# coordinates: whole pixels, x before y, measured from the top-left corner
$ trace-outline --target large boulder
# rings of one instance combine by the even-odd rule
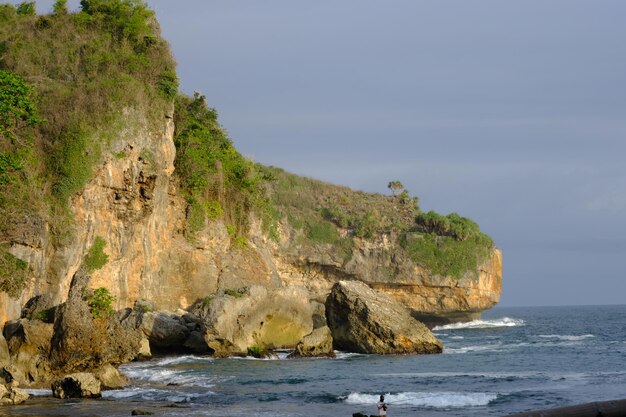
[[[18,388],[16,382],[10,383],[4,383],[2,379],[0,379],[0,406],[7,405],[16,405],[20,404],[24,402],[29,398],[29,394],[22,390]]]
[[[190,331],[183,321],[181,316],[174,313],[160,311],[158,312],[150,312],[143,314],[141,325],[142,330],[150,342],[151,346],[157,349],[168,350],[180,350],[189,336]]]
[[[120,389],[128,385],[128,377],[123,374],[116,368],[109,364],[107,364],[96,370],[94,374],[101,384],[101,388],[105,390]]]
[[[68,375],[54,382],[51,387],[54,397],[62,399],[67,398],[97,398],[101,397],[101,383],[93,374],[84,372],[82,373],[76,373]]]
[[[257,349],[293,347],[305,336],[313,330],[312,309],[307,290],[300,287],[289,287],[270,290],[262,286],[252,286],[238,291],[227,291],[223,294],[215,297],[208,303],[205,321],[206,331],[205,340],[216,356],[226,356],[236,354],[246,354],[249,348]]]
[[[289,356],[290,358],[299,357],[336,357],[333,348],[333,341],[331,332],[327,325],[316,329],[305,337],[297,344],[293,353]]]
[[[412,317],[406,308],[386,295],[375,291],[363,282],[357,281],[340,281],[334,285],[326,301],[326,317],[334,341],[334,345],[337,349],[360,353],[379,354],[417,354],[438,353],[442,352],[443,347],[426,326]]]
[[[24,385],[36,385],[48,381],[52,378],[48,356],[50,348],[53,331],[53,326],[38,320],[19,319],[11,322],[7,322],[4,327],[4,335],[8,349],[11,364],[7,368],[15,379]]]

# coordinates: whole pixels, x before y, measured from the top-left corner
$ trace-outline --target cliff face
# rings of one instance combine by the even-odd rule
[[[130,306],[138,299],[152,300],[159,309],[187,308],[195,302],[222,291],[244,287],[265,287],[267,300],[271,300],[279,289],[289,287],[299,290],[281,293],[282,298],[294,297],[294,303],[301,306],[303,297],[322,304],[334,283],[347,279],[360,280],[385,293],[411,309],[415,316],[431,323],[470,319],[498,302],[501,285],[501,253],[495,248],[478,271],[470,271],[460,279],[435,275],[414,263],[404,254],[395,250],[392,236],[382,235],[369,239],[354,237],[349,256],[336,253],[332,246],[322,244],[304,247],[298,243],[297,231],[284,221],[278,224],[278,241],[270,240],[261,230],[260,222],[251,216],[248,245],[233,245],[224,221],[207,219],[206,227],[191,242],[184,235],[187,203],[180,193],[173,173],[175,153],[173,138],[174,130],[172,115],[166,114],[159,130],[151,129],[144,115],[134,111],[128,111],[123,114],[124,126],[113,141],[112,150],[83,191],[73,197],[71,205],[76,220],[74,238],[66,245],[55,247],[50,242],[48,225],[43,222],[30,226],[31,232],[15,238],[10,253],[30,263],[32,278],[19,298],[13,299],[0,292],[0,323],[19,317],[21,306],[35,294],[49,294],[57,304],[66,300],[71,279],[97,236],[104,239],[109,260],[103,268],[93,273],[91,284],[92,288],[105,287],[115,296],[117,309]],[[279,340],[279,345],[294,344],[311,328],[311,308],[299,307],[302,325],[293,334],[293,340]],[[259,301],[265,316],[272,317],[271,303]]]

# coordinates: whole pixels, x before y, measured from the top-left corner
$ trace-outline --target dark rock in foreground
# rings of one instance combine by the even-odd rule
[[[357,281],[340,281],[334,285],[326,302],[326,313],[328,325],[331,330],[335,348],[352,352],[374,354],[418,354],[441,353],[443,348],[441,342],[437,340],[426,326],[412,317],[407,309],[386,295],[373,290],[363,282]]]
[[[506,417],[621,417],[626,416],[626,399],[620,400],[595,402],[551,409],[535,411],[513,414]]]
[[[69,398],[97,398],[101,397],[101,383],[92,373],[77,373],[65,376],[64,378],[58,380],[52,384],[53,396],[60,399]]]

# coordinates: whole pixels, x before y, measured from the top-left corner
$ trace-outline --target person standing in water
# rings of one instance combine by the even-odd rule
[[[379,412],[379,416],[386,416],[387,414],[387,405],[384,400],[384,395],[380,395],[380,399],[377,405]]]

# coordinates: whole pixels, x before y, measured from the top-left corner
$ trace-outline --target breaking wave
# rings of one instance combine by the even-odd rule
[[[438,408],[445,408],[483,406],[487,405],[499,396],[493,393],[475,393],[453,392],[403,392],[396,394],[386,394],[385,399],[391,409],[395,406],[416,406]],[[352,393],[346,397],[344,401],[349,404],[365,404],[372,405],[377,403],[379,399],[379,395],[374,394]]]
[[[504,318],[492,320],[482,320],[480,319],[462,323],[455,323],[439,326],[434,327],[433,331],[447,330],[470,329],[496,328],[501,327],[507,327],[524,326],[525,324],[524,320],[505,317]]]
[[[581,341],[586,339],[595,338],[595,335],[590,334],[578,335],[561,335],[551,334],[549,335],[539,335],[536,337],[547,339],[555,339],[561,341]]]

